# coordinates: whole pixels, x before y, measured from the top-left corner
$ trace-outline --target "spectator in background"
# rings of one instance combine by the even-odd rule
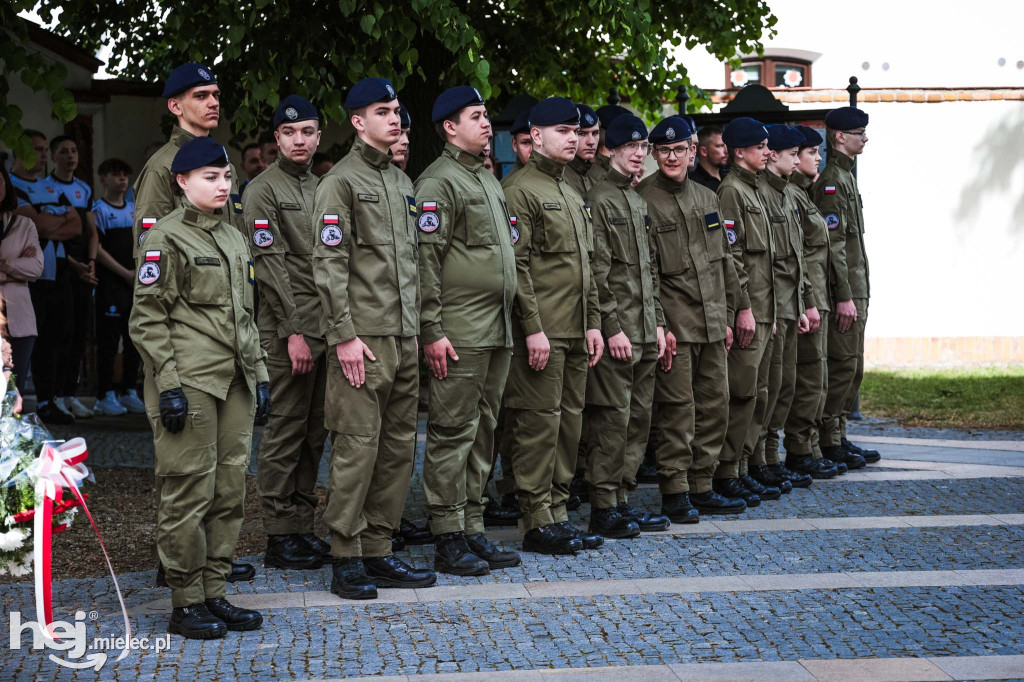
[[[34,222],[25,216],[15,214],[18,202],[15,190],[7,171],[0,166],[2,177],[0,184],[0,304],[0,314],[6,314],[6,329],[2,331],[12,354],[10,364],[5,359],[4,364],[12,367],[19,393],[23,396],[33,347],[37,332],[35,315],[29,290],[28,283],[36,280],[43,272],[43,256]]]
[[[14,213],[30,218],[35,224],[43,254],[43,273],[29,286],[38,334],[32,353],[31,368],[37,399],[37,414],[45,422],[56,424],[73,424],[74,416],[60,408],[55,400],[58,377],[58,361],[68,348],[73,304],[71,285],[72,272],[65,255],[64,241],[82,234],[82,221],[78,212],[73,210],[67,197],[60,193],[50,179],[36,177],[45,170],[48,149],[45,135],[36,130],[26,130],[37,156],[37,163],[29,169],[19,157],[14,159],[11,180],[18,196],[18,205]]]
[[[242,170],[246,177],[239,189],[240,194],[244,193],[247,184],[265,170],[269,164],[264,161],[259,143],[249,143],[243,148],[242,155]]]
[[[70,136],[62,135],[52,139],[48,147],[55,167],[48,178],[79,215],[82,221],[82,235],[64,241],[67,262],[74,276],[70,279],[73,303],[68,344],[59,358],[56,391],[58,405],[78,419],[87,419],[93,417],[93,412],[76,398],[92,318],[93,292],[96,285],[95,260],[98,243],[95,227],[87,221],[86,214],[92,206],[92,191],[88,184],[74,175],[79,163],[78,145]]]
[[[130,337],[128,326],[131,309],[135,276],[133,254],[134,203],[126,201],[125,196],[133,169],[124,161],[116,158],[104,160],[97,169],[104,196],[94,202],[87,219],[98,233],[100,242],[97,250],[98,272],[98,284],[96,292],[97,398],[94,413],[108,415],[145,414],[145,407],[136,390],[140,358]],[[113,380],[114,361],[119,345],[123,344],[121,380],[116,389]]]
[[[716,192],[722,180],[729,173],[728,162],[729,164],[728,150],[722,139],[722,128],[715,126],[705,126],[697,132],[697,163],[690,175],[691,179],[704,186]]]
[[[268,167],[278,159],[279,153],[278,145],[274,136],[273,132],[269,132],[260,136],[259,140],[260,152],[264,168]]]
[[[313,157],[311,171],[317,178],[321,177],[333,168],[335,164],[327,154],[316,152]]]

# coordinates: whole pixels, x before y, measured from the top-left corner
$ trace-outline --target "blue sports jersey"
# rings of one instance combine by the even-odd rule
[[[66,215],[72,204],[69,198],[64,195],[59,186],[47,178],[29,181],[12,174],[11,180],[17,194],[19,207],[29,205],[33,207],[37,212],[55,215]],[[55,280],[57,265],[57,260],[66,258],[63,242],[55,242],[41,237],[40,241],[43,247],[43,271],[38,280]]]
[[[93,203],[92,207],[101,245],[118,263],[129,269],[134,270],[132,229],[134,224],[134,203],[126,200],[123,206],[116,206],[101,198]]]
[[[47,179],[60,191],[67,197],[73,207],[87,209],[93,205],[92,196],[92,190],[86,182],[78,178],[73,176],[71,182],[65,182],[51,174]]]

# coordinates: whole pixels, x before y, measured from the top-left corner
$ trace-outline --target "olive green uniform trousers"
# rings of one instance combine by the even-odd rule
[[[831,446],[840,446],[842,438],[846,437],[846,421],[860,387],[864,370],[864,335],[868,312],[868,299],[853,299],[857,312],[857,319],[845,333],[839,332],[835,317],[831,320],[828,337],[828,391],[820,431],[820,442],[822,447]]]
[[[172,607],[181,607],[225,596],[225,588],[244,515],[245,475],[251,451],[255,399],[241,373],[237,371],[224,400],[189,386],[181,386],[188,401],[188,415],[184,429],[172,434],[161,424],[158,389],[152,374],[147,372],[144,384],[144,393],[148,419],[154,435],[155,469],[158,478],[157,549],[172,595]]]
[[[493,459],[494,437],[500,403],[511,361],[511,349],[455,347],[458,362],[447,359],[447,378],[440,380],[431,374],[429,382],[430,401],[429,405],[424,466],[424,490],[430,517],[430,529],[433,535],[463,531],[471,534],[484,533],[482,511],[486,503],[485,490]]]
[[[827,366],[826,361],[829,320],[826,315],[816,333],[797,336],[797,351],[796,381],[792,406],[785,423],[784,446],[788,455],[805,456],[811,455],[819,460],[822,456],[818,441],[818,426],[824,410],[827,390]]]
[[[747,347],[741,348],[738,343],[734,343],[728,355],[729,421],[725,442],[714,478],[718,479],[735,478],[747,472],[749,459],[757,443],[766,411],[768,394],[768,379],[773,338],[772,323],[757,322],[754,338]]]
[[[690,492],[701,493],[710,491],[726,435],[729,419],[728,362],[724,339],[710,343],[679,343],[669,372],[657,371],[655,391],[659,428],[656,453],[660,492],[664,495]]]
[[[325,342],[320,338],[305,337],[313,359],[313,369],[306,374],[294,375],[287,348],[288,340],[279,338],[274,334],[263,334],[260,341],[268,355],[267,364],[270,381],[272,411],[263,433],[259,454],[257,482],[261,498],[263,522],[267,535],[312,533],[317,498],[314,490],[327,433],[324,423],[324,411],[327,368]]]
[[[519,522],[523,532],[569,519],[565,505],[574,473],[580,436],[588,369],[588,356],[584,338],[550,339],[550,356],[543,371],[535,371],[528,365],[528,354],[523,339],[517,339],[513,348],[511,365],[504,398],[511,417],[511,442],[510,453],[523,516]]]
[[[590,502],[594,508],[608,509],[628,501],[628,493],[637,488],[636,473],[643,458],[650,426],[658,348],[656,344],[632,344],[631,359],[619,360],[605,354],[589,372],[585,394],[590,438],[586,477],[591,487]]]
[[[793,402],[795,393],[798,344],[798,321],[779,318],[777,322],[777,332],[773,340],[772,355],[769,371],[769,393],[766,414],[758,447],[761,455],[755,454],[754,461],[766,464],[777,464],[779,460],[779,431],[784,427]]]
[[[418,355],[415,337],[383,336],[359,336],[377,359],[372,362],[364,357],[365,384],[355,389],[345,377],[335,348],[328,346],[325,423],[331,434],[332,445],[329,479],[330,493],[323,518],[331,531],[331,552],[336,558],[390,556],[392,532],[398,528],[409,485],[415,451],[419,381]]]

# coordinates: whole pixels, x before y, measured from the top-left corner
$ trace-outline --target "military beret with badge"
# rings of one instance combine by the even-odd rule
[[[275,129],[280,125],[286,123],[294,123],[312,120],[319,120],[318,112],[315,106],[308,100],[300,96],[293,94],[284,98],[276,108],[273,120],[273,126]]]
[[[804,136],[804,142],[800,145],[803,147],[819,147],[823,141],[822,136],[813,128],[803,125],[798,125],[794,127]]]
[[[829,111],[824,120],[827,127],[834,130],[841,131],[849,131],[860,127],[864,127],[868,125],[869,115],[865,112],[855,107],[847,106]]]
[[[743,148],[757,145],[768,138],[768,131],[762,123],[750,117],[739,117],[727,124],[722,135],[723,140],[729,148]]]
[[[589,106],[582,104],[577,104],[580,114],[580,125],[581,129],[589,129],[600,125],[600,121],[595,111]]]
[[[431,117],[433,123],[437,123],[466,107],[471,106],[484,105],[483,100],[476,88],[466,85],[452,87],[438,96],[433,106]]]
[[[193,87],[216,84],[217,80],[213,72],[201,64],[194,62],[190,62],[179,66],[172,71],[166,82],[162,97],[170,98],[182,93]]]
[[[211,137],[204,136],[194,138],[181,146],[175,155],[170,168],[172,173],[187,173],[198,168],[209,166],[220,167],[226,167],[230,164],[226,148]]]
[[[792,148],[797,148],[803,145],[805,139],[803,134],[795,128],[784,124],[775,124],[767,127],[768,133],[768,148],[773,151],[779,151]]]
[[[680,116],[674,115],[666,118],[659,122],[650,133],[649,138],[650,143],[654,145],[673,144],[681,141],[688,140],[692,137],[693,131],[686,119]]]
[[[354,85],[349,92],[343,106],[350,111],[362,108],[378,102],[391,102],[397,98],[397,93],[389,80],[382,78],[365,78]]]
[[[630,114],[616,117],[610,124],[606,131],[605,138],[605,148],[614,149],[631,142],[639,142],[648,139],[648,131],[643,121],[635,115]]]
[[[536,104],[530,114],[530,127],[542,127],[566,124],[573,125],[579,125],[580,119],[580,112],[576,105],[569,99],[560,97],[550,97]]]
[[[521,112],[514,121],[509,131],[512,136],[522,133],[529,133],[530,129],[530,114],[533,109],[528,109]]]

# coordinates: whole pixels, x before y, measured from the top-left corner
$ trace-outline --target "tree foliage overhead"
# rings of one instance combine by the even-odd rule
[[[775,20],[765,0],[576,0],[401,0],[202,0],[13,0],[14,5],[33,5],[46,22],[57,20],[54,30],[92,52],[107,44],[113,49],[108,69],[123,78],[161,81],[173,66],[192,59],[213,66],[237,137],[265,128],[280,97],[293,91],[314,100],[328,119],[343,120],[342,100],[351,83],[369,75],[391,78],[421,129],[426,127],[433,98],[443,87],[467,82],[478,88],[485,98],[499,105],[518,92],[540,97],[559,94],[580,102],[601,103],[614,86],[640,110],[653,113],[681,85],[690,86],[684,67],[673,58],[675,48],[702,45],[723,61],[761,49],[761,39],[774,33]],[[703,104],[702,93],[691,87],[691,108]]]

